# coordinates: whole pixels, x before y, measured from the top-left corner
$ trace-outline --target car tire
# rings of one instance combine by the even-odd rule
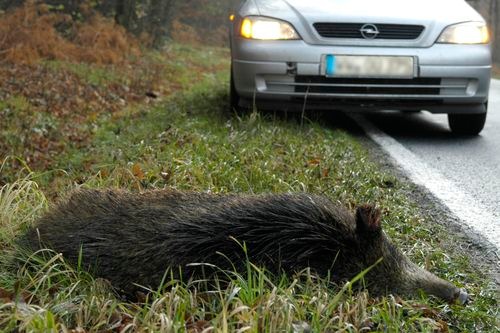
[[[448,122],[452,133],[459,135],[468,135],[472,136],[474,135],[478,135],[484,127],[486,119],[487,113],[467,114],[448,114]]]
[[[235,87],[233,75],[233,70],[231,65],[230,82],[230,91],[229,96],[230,108],[230,112],[237,112],[235,113],[240,114],[244,113],[245,109],[244,108],[240,106],[240,102],[241,98],[237,91]]]

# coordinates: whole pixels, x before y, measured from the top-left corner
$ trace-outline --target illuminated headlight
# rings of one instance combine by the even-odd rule
[[[485,23],[479,22],[468,22],[466,23],[462,23],[450,26],[446,28],[438,39],[438,43],[465,44],[487,44],[490,40],[488,29]]]
[[[300,38],[296,31],[289,23],[274,19],[262,17],[247,17],[243,19],[241,26],[240,33],[242,37],[250,39],[269,40],[296,40]]]

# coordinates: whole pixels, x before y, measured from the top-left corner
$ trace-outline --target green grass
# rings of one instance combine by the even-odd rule
[[[200,332],[208,327],[218,332],[299,332],[305,327],[315,332],[397,332],[498,331],[498,291],[485,276],[472,265],[466,254],[443,246],[454,237],[442,226],[426,219],[415,204],[405,195],[410,187],[372,161],[368,151],[347,132],[329,128],[322,119],[308,120],[302,125],[299,119],[271,114],[253,113],[238,117],[227,110],[227,70],[200,73],[194,86],[188,65],[202,61],[213,67],[227,68],[219,50],[204,50],[196,52],[190,47],[175,45],[175,52],[186,56],[166,59],[164,72],[175,71],[179,76],[176,81],[188,88],[155,105],[135,104],[113,114],[101,114],[93,123],[92,139],[84,149],[71,145],[59,155],[53,157],[53,170],[38,170],[25,174],[10,167],[9,158],[1,170],[5,179],[12,179],[0,190],[0,247],[6,251],[0,258],[0,294],[7,293],[7,297],[0,297],[0,330],[10,331],[17,327],[22,331],[53,332],[79,328],[89,332],[108,331]],[[467,306],[449,305],[423,295],[415,300],[396,297],[373,298],[366,292],[351,291],[348,285],[337,286],[304,272],[291,276],[273,276],[249,263],[246,273],[227,272],[229,284],[222,284],[217,281],[181,282],[167,278],[164,288],[152,292],[137,303],[124,302],[114,295],[107,283],[65,263],[60,256],[53,254],[41,259],[34,257],[22,269],[13,269],[9,258],[15,251],[12,239],[35,221],[47,207],[47,198],[55,198],[77,187],[117,187],[135,190],[169,187],[183,190],[256,193],[305,191],[323,194],[353,209],[358,204],[369,202],[378,204],[383,210],[384,228],[397,244],[416,262],[469,291],[473,301]],[[149,55],[161,60],[162,54]]]

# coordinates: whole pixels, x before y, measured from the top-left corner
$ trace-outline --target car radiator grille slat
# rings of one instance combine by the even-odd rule
[[[297,96],[299,95],[341,97],[357,97],[361,98],[374,97],[416,98],[421,97],[440,97],[445,90],[447,95],[451,92],[464,94],[467,88],[467,81],[442,83],[441,78],[424,78],[402,79],[376,78],[330,78],[322,76],[304,76],[299,75],[292,80],[280,80],[272,79],[266,80],[267,92],[273,92],[288,91],[293,95]]]
[[[363,79],[341,78],[330,78],[319,76],[297,76],[295,80],[295,91],[305,93],[350,94],[358,94],[375,95],[379,94],[388,95],[439,95],[441,87],[441,80],[437,78],[391,79]]]
[[[363,23],[327,23],[320,22],[312,24],[320,36],[327,38],[343,38],[364,39],[360,31],[365,24]],[[413,40],[419,38],[424,30],[424,26],[418,25],[385,24],[375,24],[379,31],[379,34],[373,39]]]

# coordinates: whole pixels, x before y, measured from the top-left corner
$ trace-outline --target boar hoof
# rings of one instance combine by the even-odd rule
[[[459,304],[464,305],[467,303],[468,303],[469,297],[468,293],[465,290],[461,289],[456,299]]]

